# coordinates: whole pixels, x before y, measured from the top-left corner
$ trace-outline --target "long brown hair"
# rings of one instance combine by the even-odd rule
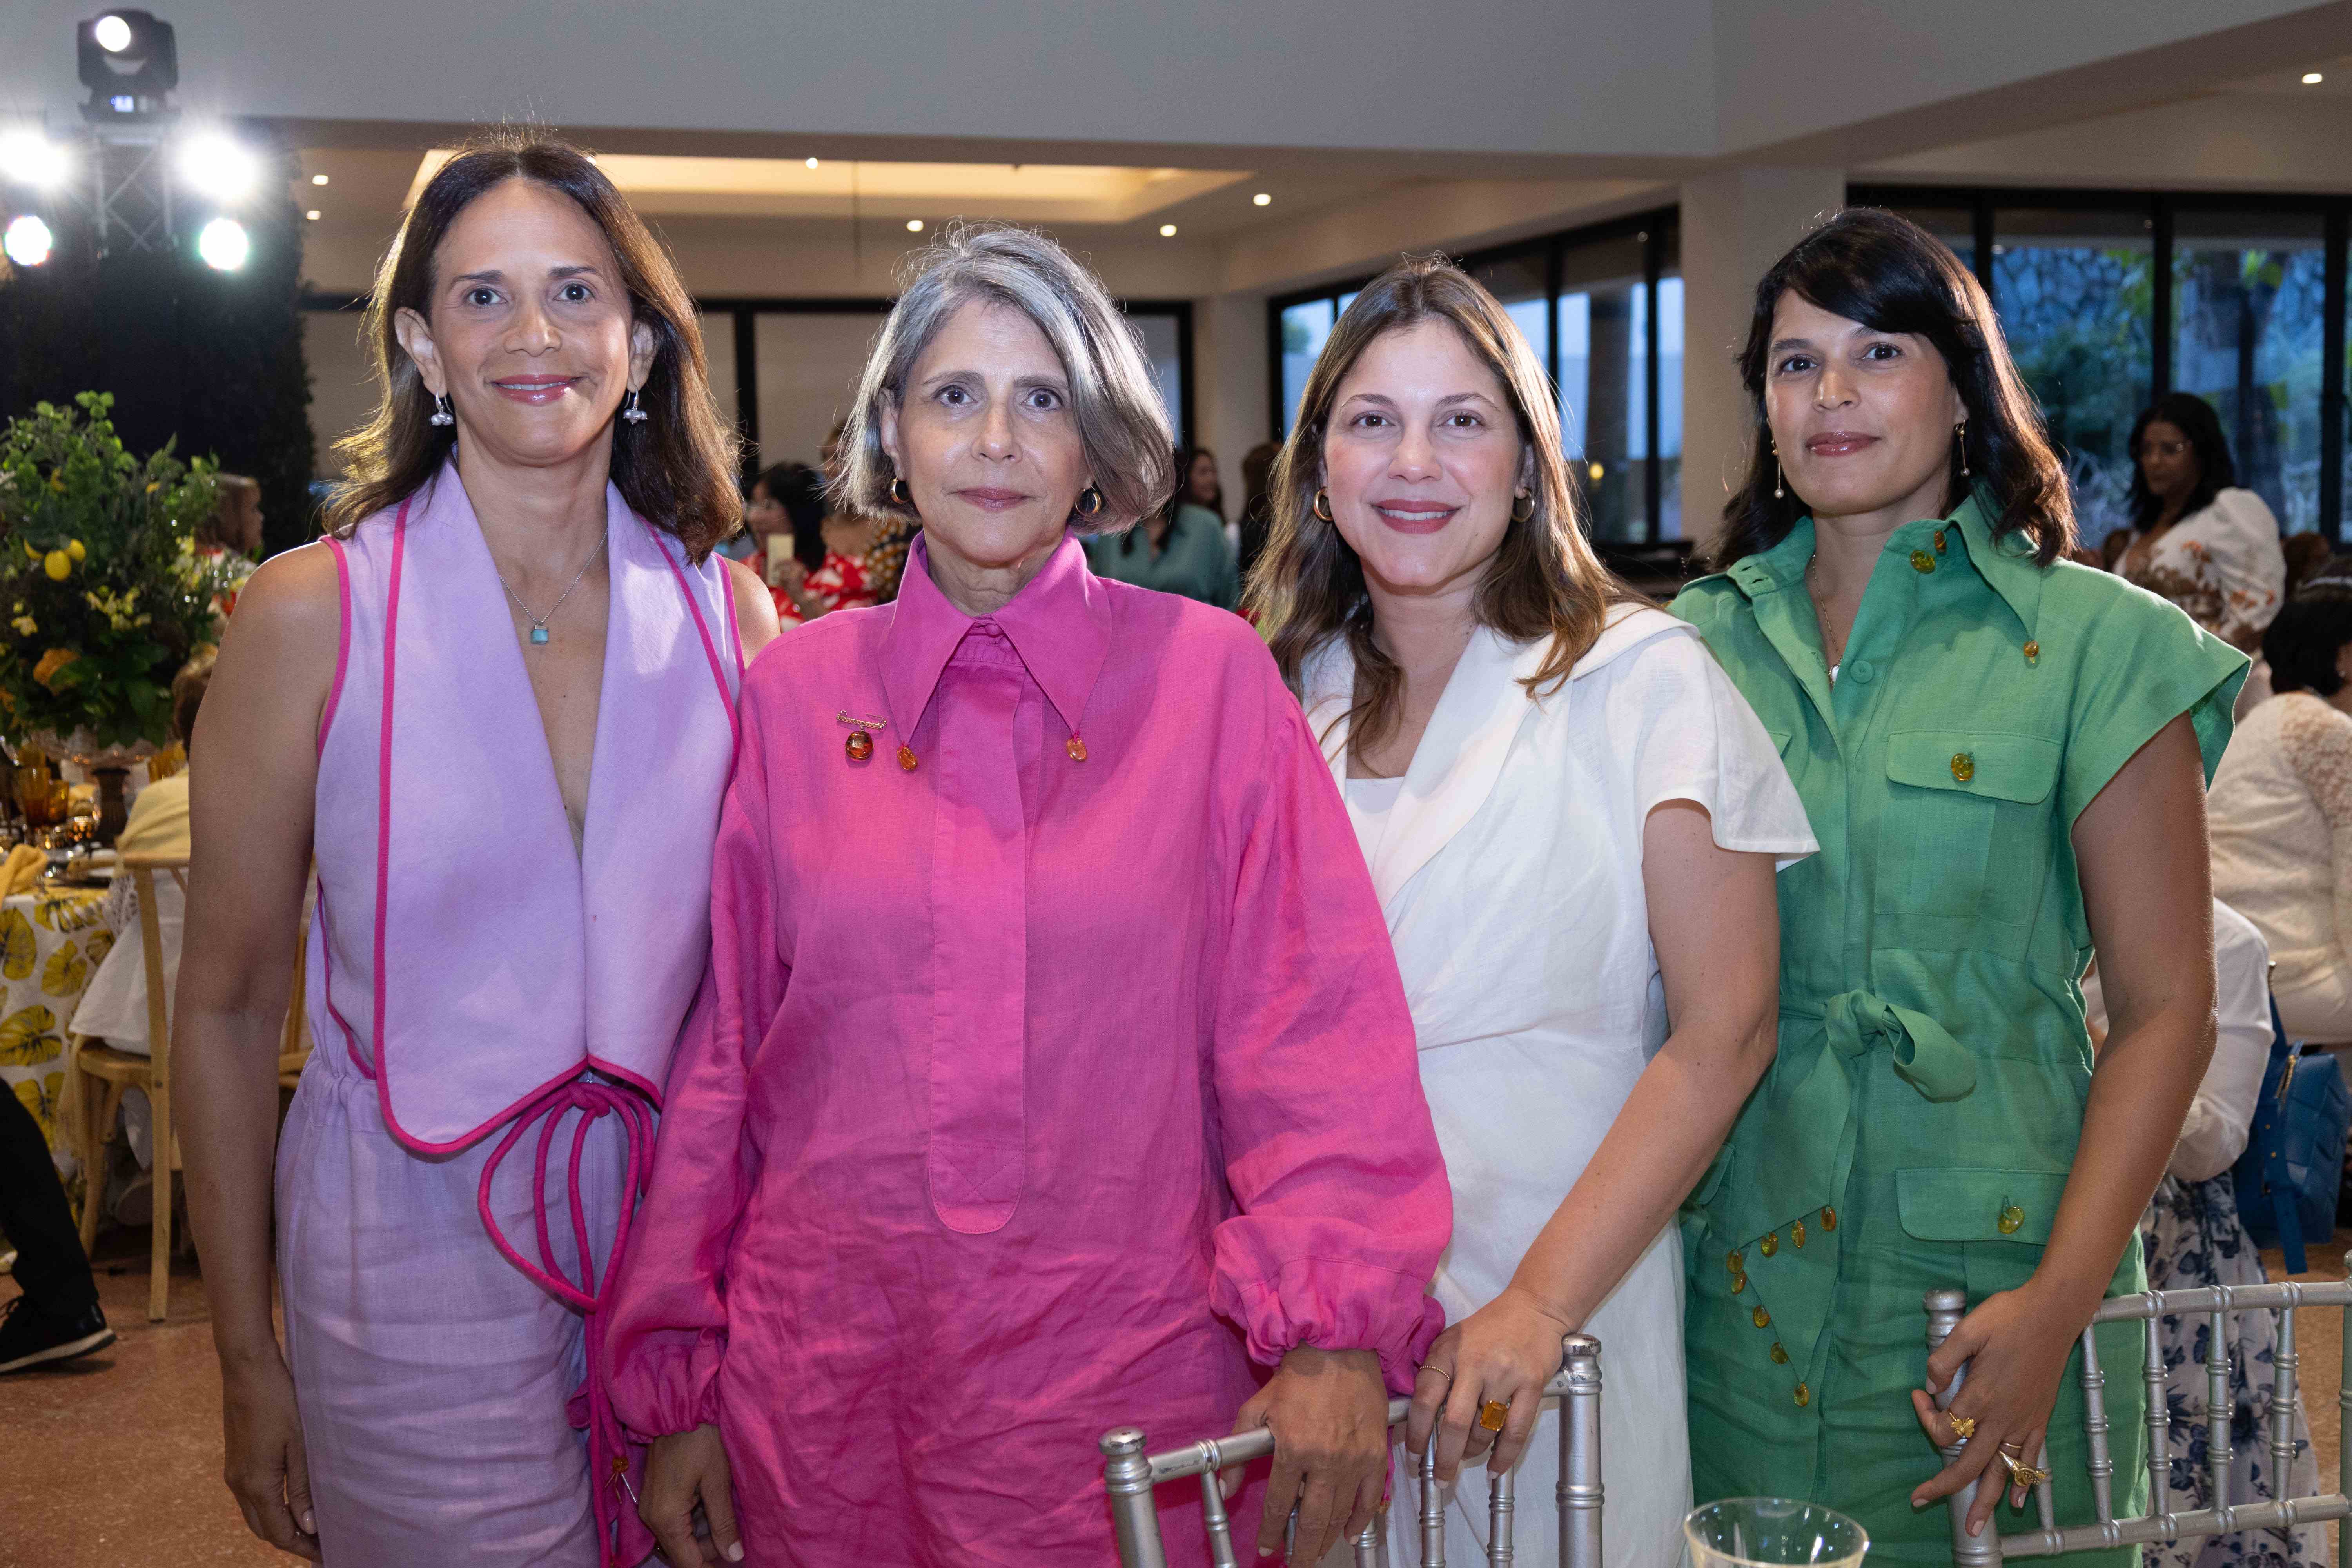
[[[1551,384],[1523,336],[1491,293],[1441,255],[1402,261],[1360,291],[1336,324],[1308,379],[1296,421],[1270,479],[1271,533],[1248,584],[1247,604],[1288,686],[1303,697],[1303,667],[1333,636],[1344,636],[1356,667],[1349,747],[1359,754],[1391,733],[1401,718],[1403,671],[1373,640],[1373,615],[1360,562],[1335,525],[1316,512],[1325,437],[1339,386],[1366,349],[1383,334],[1434,320],[1449,324],[1507,390],[1522,441],[1529,450],[1533,509],[1525,520],[1513,516],[1474,600],[1476,619],[1513,641],[1551,640],[1540,668],[1522,682],[1531,699],[1563,680],[1601,634],[1610,605],[1641,599],[1603,565],[1586,541],[1579,496],[1568,474],[1557,405]]]
[[[1809,509],[1780,474],[1765,409],[1764,392],[1774,317],[1782,296],[1791,291],[1827,311],[1876,331],[1924,336],[1941,355],[1966,409],[1965,436],[1954,441],[1948,463],[1947,514],[1974,489],[1980,495],[1996,537],[2024,533],[2040,565],[2049,565],[2075,542],[2073,505],[2064,470],[2049,440],[2037,405],[2014,363],[1990,300],[1978,279],[1947,247],[1911,221],[1885,209],[1843,209],[1801,239],[1759,281],[1749,334],[1738,363],[1750,406],[1751,450],[1746,482],[1724,508],[1726,526],[1711,558],[1717,570],[1780,543]]]
[[[527,179],[571,197],[596,224],[614,251],[635,321],[651,330],[656,352],[638,404],[649,417],[635,425],[614,421],[610,477],[629,506],[650,523],[676,536],[697,563],[740,525],[743,507],[734,477],[740,443],[714,403],[696,311],[671,258],[595,163],[574,146],[530,133],[517,133],[471,147],[447,161],[425,186],[377,271],[362,331],[383,396],[370,423],[336,444],[349,475],[327,503],[327,529],[346,538],[361,521],[411,496],[438,472],[456,441],[456,429],[429,423],[436,404],[394,330],[403,308],[431,319],[437,248],[459,214],[475,200],[509,179]]]

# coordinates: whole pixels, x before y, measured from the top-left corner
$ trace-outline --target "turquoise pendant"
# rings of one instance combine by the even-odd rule
[[[551,637],[548,629],[545,626],[534,625],[530,631],[529,640],[533,645],[544,645],[550,642]]]

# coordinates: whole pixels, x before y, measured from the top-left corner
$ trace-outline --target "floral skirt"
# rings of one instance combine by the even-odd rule
[[[2158,1290],[2265,1282],[2264,1266],[2238,1211],[2231,1179],[2226,1174],[2205,1182],[2187,1184],[2168,1174],[2160,1184],[2141,1226],[2150,1287]],[[2168,1411],[2169,1485],[2163,1506],[2176,1512],[2209,1507],[2207,1363],[2211,1319],[2201,1314],[2164,1316],[2160,1323]],[[2231,1500],[2239,1504],[2276,1496],[2266,1429],[2275,1395],[2275,1328],[2272,1314],[2258,1311],[2231,1315],[2229,1345],[2232,1401]],[[2146,1568],[2325,1568],[2325,1527],[2307,1525],[2293,1531],[2248,1531],[2146,1550]],[[2299,1407],[2293,1419],[2296,1455],[2287,1479],[2289,1495],[2309,1496],[2318,1490],[2316,1464],[2306,1419]]]

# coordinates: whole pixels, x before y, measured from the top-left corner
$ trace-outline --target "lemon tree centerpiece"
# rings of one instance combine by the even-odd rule
[[[141,458],[126,451],[110,418],[110,395],[85,392],[68,408],[43,402],[0,430],[0,607],[10,635],[0,638],[0,734],[91,766],[111,796],[105,815],[120,822],[121,770],[169,740],[171,679],[198,644],[215,638],[221,567],[195,552],[194,531],[216,506],[215,465],[203,457],[184,462],[167,446]]]

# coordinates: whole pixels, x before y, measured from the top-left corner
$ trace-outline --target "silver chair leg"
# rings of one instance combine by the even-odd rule
[[[1489,1568],[1507,1568],[1515,1562],[1514,1533],[1514,1474],[1509,1469],[1491,1469],[1489,1477],[1489,1533],[1486,1556]]]
[[[1209,1468],[1200,1478],[1203,1498],[1203,1521],[1213,1568],[1239,1568],[1232,1540],[1230,1521],[1220,1486],[1219,1451],[1217,1444],[1211,1439],[1202,1444]]]
[[[1948,1500],[1955,1568],[1987,1568],[2000,1562],[1998,1521],[1990,1521],[1979,1535],[1967,1534],[1966,1518],[1983,1479],[1965,1487]],[[1954,1288],[1927,1291],[1925,1300],[1927,1317],[1927,1343],[1931,1355],[1958,1327],[1966,1311],[1966,1293]],[[1938,1406],[1947,1409],[1960,1391],[1966,1373],[1957,1374]],[[1966,1444],[1957,1443],[1941,1450],[1948,1464],[1959,1457]]]
[[[1560,1568],[1602,1568],[1604,1489],[1600,1430],[1602,1382],[1600,1365],[1601,1342],[1591,1334],[1576,1333],[1566,1336],[1563,1344],[1567,1387],[1560,1403],[1559,1462],[1557,1499]]]
[[[1150,1467],[1145,1458],[1145,1436],[1139,1428],[1122,1427],[1105,1435],[1098,1445],[1106,1458],[1105,1476],[1121,1562],[1125,1568],[1168,1568],[1160,1535]]]
[[[1435,1436],[1433,1433],[1419,1463],[1420,1511],[1423,1568],[1445,1568],[1444,1508],[1443,1493],[1436,1477]]]

